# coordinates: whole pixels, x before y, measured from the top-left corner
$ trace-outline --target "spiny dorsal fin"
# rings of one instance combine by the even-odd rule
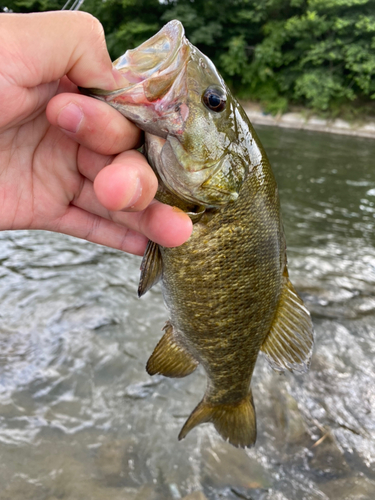
[[[256,418],[252,395],[250,390],[248,396],[235,404],[211,404],[204,398],[198,405],[192,413],[184,425],[178,437],[179,440],[183,439],[193,428],[202,423],[211,422],[214,424],[215,428],[224,440],[228,440],[234,447],[249,447],[255,444],[256,438]]]
[[[168,320],[164,328],[165,333],[157,345],[153,353],[147,363],[146,369],[149,375],[161,374],[168,377],[176,378],[185,377],[194,371],[199,364],[187,350],[179,344],[175,337],[173,327]]]
[[[138,297],[142,296],[154,285],[160,280],[162,273],[162,259],[160,250],[159,245],[149,239],[143,258],[141,265],[141,273],[139,285],[138,290]]]
[[[285,284],[281,293],[280,299],[274,320],[271,328],[261,348],[272,367],[276,370],[283,371],[287,369],[294,372],[306,372],[310,364],[314,340],[313,327],[309,312],[304,305],[302,300],[298,295],[290,281],[286,278]]]

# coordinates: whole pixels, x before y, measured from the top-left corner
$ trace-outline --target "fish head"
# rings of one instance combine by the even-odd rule
[[[236,200],[251,163],[249,151],[253,139],[248,120],[242,108],[232,95],[212,62],[186,39],[182,24],[175,20],[165,25],[158,33],[135,49],[129,50],[112,64],[121,73],[126,83],[121,89],[110,91],[95,89],[81,89],[86,93],[106,102],[115,108],[145,131],[148,159],[167,190],[187,202],[208,207],[219,207]]]

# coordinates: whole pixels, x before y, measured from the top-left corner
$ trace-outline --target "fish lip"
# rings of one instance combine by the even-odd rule
[[[165,94],[184,68],[188,58],[190,46],[184,35],[184,29],[180,21],[173,20],[168,23],[152,37],[136,48],[128,50],[113,62],[113,68],[122,74],[123,79],[129,83],[118,89],[109,91],[101,89],[78,87],[84,95],[95,97],[106,102],[110,102],[123,95],[125,103],[125,96],[129,93],[129,103],[134,102],[146,104],[158,99],[162,95],[153,96],[153,90],[148,92],[146,87],[161,83],[161,91]],[[137,95],[137,87],[146,91]],[[149,63],[156,59],[154,65]]]
[[[134,49],[127,50],[124,54],[115,60],[113,64],[116,69],[121,72],[122,69],[127,69],[133,65],[129,64],[133,55],[144,54],[141,63],[149,70],[151,70],[151,75],[158,71],[170,68],[171,64],[175,59],[183,43],[184,35],[184,28],[181,22],[177,20],[171,20],[160,30],[152,37]],[[157,59],[157,62],[151,66],[147,66],[147,62],[150,58],[154,61],[160,53],[165,53],[166,57]],[[147,79],[140,76],[141,79],[132,83],[136,84]],[[138,60],[135,65],[139,68],[140,64]],[[156,45],[159,49],[154,49]]]

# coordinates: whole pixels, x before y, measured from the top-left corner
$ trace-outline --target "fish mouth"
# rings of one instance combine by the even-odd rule
[[[158,143],[157,149],[161,154],[161,161],[149,157],[150,162],[159,174],[166,187],[174,194],[192,203],[210,207],[221,206],[237,199],[238,195],[237,181],[233,182],[230,173],[231,166],[227,154],[218,151],[209,156],[197,149],[191,154],[184,147],[185,133],[191,121],[191,104],[187,97],[194,93],[193,103],[202,105],[199,93],[193,84],[193,91],[188,85],[189,65],[191,61],[200,68],[210,67],[211,62],[189,43],[184,34],[184,28],[178,20],[172,20],[151,38],[136,48],[127,51],[113,63],[114,68],[120,72],[125,81],[125,85],[114,91],[95,89],[80,89],[84,94],[92,96],[108,103],[149,135],[167,140],[161,149]],[[220,78],[214,67],[212,71],[219,82]]]
[[[113,63],[113,67],[119,71],[125,81],[125,85],[115,91],[108,91],[100,89],[90,89],[80,88],[81,92],[112,104],[117,108],[124,104],[145,104],[160,100],[171,88],[188,61],[190,46],[184,35],[184,29],[180,21],[174,20],[168,23],[157,33],[138,47],[128,50]],[[116,104],[111,103],[116,100]]]
[[[113,63],[113,67],[119,71],[125,80],[125,85],[115,91],[79,88],[82,93],[108,103],[145,132],[165,138],[170,134],[180,135],[184,133],[189,112],[189,108],[183,100],[187,93],[186,68],[189,62],[192,47],[184,35],[184,29],[180,21],[174,20],[168,23],[157,33],[138,47],[127,51]]]

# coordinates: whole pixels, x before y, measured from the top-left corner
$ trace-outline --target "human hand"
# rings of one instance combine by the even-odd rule
[[[82,12],[50,12],[35,14],[0,14],[0,229],[41,229],[64,233],[142,256],[148,238],[164,246],[178,246],[190,236],[192,225],[188,216],[173,208],[153,200],[157,187],[157,178],[143,156],[134,149],[141,143],[140,131],[113,108],[104,103],[78,93],[77,86],[103,88],[109,90],[121,87],[122,76],[112,69],[101,25],[94,17]]]

